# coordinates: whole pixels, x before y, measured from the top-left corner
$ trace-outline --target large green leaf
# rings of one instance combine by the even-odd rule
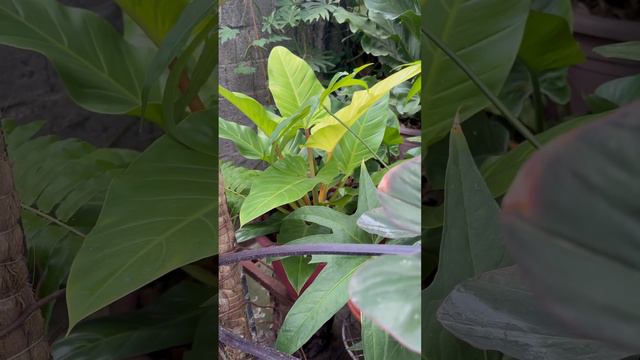
[[[390,19],[394,19],[399,17],[408,11],[412,11],[417,14],[420,14],[420,3],[416,0],[399,0],[395,1],[381,0],[365,0],[364,3],[368,10],[372,10],[380,12],[384,14],[384,16]]]
[[[594,95],[591,96],[587,99],[592,101],[596,98],[605,100],[615,106],[622,106],[630,103],[636,100],[640,99],[640,74],[634,75],[620,78],[609,81],[599,86],[595,91]]]
[[[138,0],[115,0],[125,13],[129,16],[143,29],[145,33],[156,45],[160,44],[179,19],[180,15],[189,2],[189,0],[175,0],[171,1],[161,0],[142,1]]]
[[[310,66],[301,58],[295,55],[287,49],[281,46],[276,46],[271,50],[268,60],[268,83],[270,91],[281,116],[288,117],[294,115],[310,99],[314,96],[320,96],[325,89],[316,77]],[[323,105],[329,109],[331,106],[329,98],[325,98]]]
[[[502,0],[477,1],[473,0],[429,0],[423,10],[422,24],[453,50],[495,94],[499,92],[511,69],[519,48],[529,10],[529,1],[523,0],[511,1],[507,7]],[[450,129],[455,115],[460,110],[460,119],[464,121],[488,105],[489,101],[470,79],[442,52],[432,43],[426,40],[423,44],[423,54],[425,71],[422,88],[422,119],[424,135],[423,142],[429,145],[446,136]]]
[[[189,343],[192,339],[199,320],[208,309],[200,306],[211,296],[211,289],[193,283],[183,282],[171,289],[153,304],[141,310],[126,314],[111,316],[88,320],[80,324],[67,336],[56,342],[53,346],[53,355],[56,360],[112,360],[127,359],[159,350]]]
[[[333,259],[320,273],[314,281],[297,300],[289,311],[278,334],[276,345],[278,350],[291,354],[297,350],[327,321],[341,308],[348,302],[348,284],[355,271],[363,265],[368,257],[340,256]]]
[[[415,360],[420,359],[420,355],[410,351],[401,345],[391,337],[384,331],[374,324],[370,319],[363,315],[362,320],[362,338],[364,355],[367,360],[394,360],[398,359],[407,360]]]
[[[628,42],[620,43],[602,46],[597,47],[593,49],[594,52],[602,56],[607,57],[624,59],[640,61],[640,41],[630,41]]]
[[[23,0],[19,1],[0,0],[0,43],[39,52],[51,60],[62,79],[71,97],[82,107],[95,112],[114,114],[126,113],[138,107],[142,85],[149,58],[148,49],[134,46],[126,42],[118,32],[108,23],[97,15],[89,11],[77,8],[62,6],[56,1]],[[149,95],[152,100],[157,100],[158,94],[153,87]]]
[[[237,108],[263,132],[269,137],[281,120],[281,118],[265,109],[258,101],[244,94],[236,92],[232,92],[219,85],[218,88],[220,95],[223,97]]]
[[[366,318],[370,319],[392,336],[397,341],[416,353],[421,353],[421,262],[419,256],[408,257],[398,256],[383,256],[368,261],[353,275],[349,287],[350,298],[359,308]]]
[[[433,282],[425,291],[422,298],[422,311],[426,319],[423,335],[424,353],[429,359],[467,360],[484,359],[483,353],[458,340],[441,326],[436,319],[436,312],[441,302],[458,283],[487,271],[506,265],[508,259],[502,242],[499,224],[499,209],[476,167],[460,127],[456,125],[451,132],[449,158],[447,169],[445,189],[445,205],[444,226],[437,273]]]
[[[217,229],[215,225],[216,198],[216,158],[190,149],[167,135],[158,140],[135,161],[124,174],[113,180],[97,224],[85,241],[73,264],[68,283],[67,300],[69,307],[69,322],[71,328],[86,316],[167,273],[189,263],[215,254],[217,250]],[[193,116],[180,123],[179,127],[185,126],[199,117]],[[199,123],[203,126],[215,126],[214,121]],[[198,132],[208,132],[205,128]]]
[[[218,117],[219,138],[231,140],[236,146],[241,155],[249,159],[267,160],[269,153],[268,139],[262,136],[253,129]]]
[[[538,151],[521,170],[503,202],[503,228],[509,249],[523,271],[523,276],[531,282],[534,292],[545,299],[545,308],[584,335],[602,340],[621,349],[640,352],[637,335],[640,330],[640,310],[637,305],[640,289],[636,285],[640,279],[640,254],[639,237],[640,189],[637,185],[640,172],[638,157],[640,151],[638,114],[640,103],[635,102],[600,120],[562,137]]]
[[[201,318],[195,333],[193,343],[190,351],[186,352],[185,355],[184,360],[197,360],[212,359],[216,357],[217,349],[216,347],[211,345],[218,341],[217,336],[218,335],[214,329],[218,321],[218,313],[217,308],[213,306],[209,306],[208,310]],[[217,303],[217,299],[214,297],[215,303]]]
[[[560,16],[537,11],[531,11],[527,20],[524,34],[518,56],[527,64],[528,68],[537,73],[546,70],[555,69],[577,64],[584,61],[584,57],[577,42],[573,37],[570,25],[565,19]]]
[[[240,218],[241,226],[277,207],[300,199],[318,184],[329,182],[337,174],[333,172],[320,172],[316,177],[309,177],[307,161],[301,157],[292,155],[276,162],[267,169],[254,180],[249,196],[245,199],[240,212]]]
[[[620,359],[633,354],[614,350],[599,342],[578,336],[568,331],[560,324],[548,316],[531,291],[522,281],[519,269],[515,265],[485,273],[476,278],[464,282],[456,287],[443,302],[438,311],[438,319],[443,326],[463,340],[480,349],[497,350],[516,359],[525,360],[603,360]]]
[[[333,161],[336,161],[339,168],[343,174],[350,175],[355,168],[363,162],[375,156],[370,150],[377,151],[384,137],[386,125],[390,110],[387,95],[372,107],[359,119],[354,124],[351,128],[352,132],[345,134],[335,148]]]

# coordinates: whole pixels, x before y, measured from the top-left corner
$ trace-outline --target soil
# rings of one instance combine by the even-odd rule
[[[640,21],[640,0],[578,0],[578,2],[585,5],[593,15],[612,18],[635,21]]]

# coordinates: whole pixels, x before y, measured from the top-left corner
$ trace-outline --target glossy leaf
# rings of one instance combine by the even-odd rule
[[[624,59],[631,60],[640,61],[640,41],[630,41],[628,42],[620,43],[601,46],[594,48],[593,51],[598,54],[605,57]]]
[[[165,274],[179,267],[215,254],[217,250],[217,229],[214,225],[217,202],[216,197],[216,158],[190,149],[167,135],[158,140],[120,176],[113,180],[97,224],[85,241],[73,264],[68,283],[67,300],[69,307],[69,322],[71,328],[82,319],[103,307]],[[178,126],[185,126],[194,118],[188,118]],[[207,126],[216,126],[211,121]]]
[[[545,308],[576,330],[594,339],[599,339],[620,349],[640,352],[636,336],[640,330],[640,313],[636,300],[640,294],[640,289],[633,285],[640,281],[638,235],[640,228],[638,220],[640,189],[637,185],[640,164],[637,159],[640,148],[637,138],[640,133],[640,125],[637,120],[640,104],[636,102],[554,141],[537,152],[521,170],[504,200],[502,222],[506,240],[510,250],[536,294],[545,299]]]
[[[281,46],[276,46],[271,51],[268,60],[268,86],[277,107],[282,117],[288,117],[295,114],[312,96],[320,96],[325,89],[316,77],[310,66],[301,58],[295,55],[287,49]],[[327,97],[323,102],[323,105],[330,109],[330,101]]]
[[[46,56],[54,65],[73,100],[83,107],[91,111],[110,114],[121,114],[126,113],[138,107],[145,70],[148,64],[149,49],[136,47],[127,43],[111,25],[94,13],[79,8],[63,6],[55,1],[26,0],[22,1],[0,0],[0,7],[0,43],[38,52]],[[149,84],[151,100],[157,100],[158,96],[156,89]]]
[[[585,59],[576,40],[573,38],[572,31],[568,22],[562,17],[546,13],[535,11],[531,11],[528,17],[522,42],[518,55],[527,65],[531,70],[537,73],[546,70],[561,68],[577,64],[581,62]]]
[[[350,282],[349,289],[350,298],[359,308],[366,318],[370,319],[387,332],[397,341],[416,353],[420,353],[421,347],[421,264],[420,257],[382,256],[368,261],[354,274]]]
[[[377,326],[368,318],[365,315],[362,319],[362,338],[364,355],[367,360],[393,360],[397,359],[410,360],[415,360],[420,359],[420,355],[410,351],[402,346],[385,332]]]
[[[224,139],[231,140],[236,146],[240,154],[246,158],[250,159],[267,160],[269,153],[268,139],[265,137],[261,137],[256,131],[249,127],[242,125],[220,118],[218,118],[219,137]]]
[[[161,44],[167,33],[171,30],[178,20],[180,15],[189,2],[188,0],[176,0],[172,1],[158,0],[145,1],[133,0],[114,0],[127,15],[133,19],[144,31],[147,36],[157,45]]]
[[[297,300],[289,311],[278,334],[276,345],[278,350],[291,354],[300,348],[327,321],[341,308],[348,302],[348,284],[355,271],[366,261],[367,257],[343,256],[334,256],[332,261],[323,269],[314,281]]]
[[[476,167],[463,135],[459,126],[455,126],[451,131],[449,157],[446,176],[444,228],[440,248],[439,265],[434,281],[425,291],[422,298],[422,311],[426,321],[423,331],[424,354],[430,359],[465,360],[484,359],[483,353],[456,339],[439,324],[436,318],[436,311],[442,301],[458,283],[484,272],[506,265],[508,260],[502,241],[499,224],[499,209]]]
[[[337,162],[338,169],[340,169],[343,174],[350,175],[362,162],[374,157],[370,150],[377,151],[381,144],[384,137],[386,125],[390,110],[389,107],[388,96],[385,96],[373,106],[361,117],[354,123],[351,129],[357,136],[349,132],[345,134],[335,148],[333,161]]]
[[[281,120],[281,118],[265,109],[258,101],[244,94],[230,91],[219,85],[218,88],[219,94],[232,104],[246,116],[263,132],[269,137],[278,124]]]
[[[401,70],[378,82],[367,90],[359,90],[354,93],[351,103],[338,111],[335,115],[343,124],[340,123],[331,116],[327,116],[323,119],[314,127],[306,145],[309,147],[322,149],[328,152],[333,152],[337,144],[347,132],[345,126],[350,127],[376,103],[391,91],[395,87],[421,73],[421,66],[420,61],[407,66]]]
[[[329,182],[332,178],[338,174],[332,173],[320,172],[314,177],[309,177],[308,172],[307,163],[305,159],[299,156],[289,156],[274,163],[254,180],[249,196],[245,199],[240,212],[240,223],[243,225],[277,207],[300,199],[318,184]]]
[[[471,280],[466,281],[456,287],[443,302],[438,311],[438,319],[442,325],[461,339],[480,349],[497,350],[516,359],[527,360],[603,360],[620,359],[632,354],[614,350],[597,341],[579,337],[569,331],[546,313],[543,307],[524,283],[517,266],[512,266],[485,273]]]
[[[423,10],[422,21],[423,27],[427,28],[461,58],[488,87],[495,94],[499,93],[515,60],[520,44],[529,10],[529,1],[521,0],[513,1],[506,8],[502,0],[492,0],[479,2],[474,0],[435,0],[427,2]],[[470,79],[442,52],[432,42],[426,41],[423,46],[425,72],[422,87],[422,118],[424,137],[423,142],[429,145],[445,137],[450,130],[454,117],[459,110],[460,121],[464,121],[488,105],[489,101]]]
[[[211,289],[193,283],[183,282],[171,289],[152,305],[132,313],[104,317],[88,320],[81,323],[67,336],[57,341],[53,346],[53,355],[56,360],[87,360],[91,359],[110,360],[127,359],[159,350],[189,343],[192,339],[199,320],[208,308],[199,306],[211,295]]]
[[[407,11],[412,11],[417,14],[420,14],[420,3],[416,0],[400,0],[396,1],[376,0],[365,0],[364,2],[367,9],[383,13],[385,17],[391,19],[395,19],[399,17]]]

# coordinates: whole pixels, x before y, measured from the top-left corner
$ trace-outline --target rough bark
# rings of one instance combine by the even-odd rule
[[[7,154],[4,134],[0,128],[0,329],[6,328],[15,322],[25,310],[35,302],[34,292],[29,281],[29,271],[27,265],[25,241],[20,216],[20,202],[13,181],[10,163]],[[40,311],[35,311],[26,321],[4,336],[0,338],[0,359],[11,360],[40,360],[49,359],[49,347],[45,336],[44,323]]]
[[[244,293],[241,279],[242,273],[241,265],[237,263],[232,265],[219,266],[219,321],[220,325],[237,335],[247,339],[251,339],[248,322],[244,297]],[[219,211],[218,215],[219,237],[219,253],[221,254],[235,251],[236,247],[236,243],[234,227],[231,221],[227,205],[222,175],[219,172]],[[227,348],[225,351],[228,359],[235,360],[248,359],[248,356],[236,349]]]

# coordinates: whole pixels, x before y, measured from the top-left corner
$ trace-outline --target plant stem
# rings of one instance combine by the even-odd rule
[[[544,107],[539,79],[538,74],[534,71],[528,66],[526,66],[529,73],[532,81],[533,91],[533,97],[535,109],[535,120],[536,118],[535,131],[538,133],[544,131],[544,116],[543,118]]]
[[[39,210],[22,203],[20,204],[23,209],[33,213],[38,216],[43,218],[65,229],[84,239],[87,235],[70,226],[51,216]]]
[[[482,92],[489,101],[495,106],[496,106],[503,115],[520,134],[532,144],[534,148],[539,148],[542,146],[539,142],[527,127],[511,113],[508,109],[492,92],[472,70],[446,45],[423,26],[421,30],[423,34],[430,40],[454,62]]]
[[[315,160],[313,154],[313,149],[307,147],[307,156],[309,165],[310,177],[315,177],[316,175],[316,167]],[[313,204],[316,205],[318,204],[318,192],[316,188],[314,187],[312,191],[313,200]],[[307,140],[310,136],[310,129],[306,128],[305,131],[305,136]]]

